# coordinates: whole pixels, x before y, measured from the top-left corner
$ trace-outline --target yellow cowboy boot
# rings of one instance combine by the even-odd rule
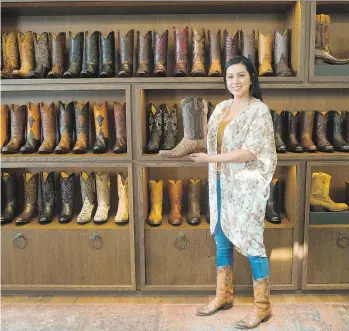
[[[271,64],[272,58],[272,40],[271,33],[269,32],[265,35],[262,34],[264,33],[259,32],[259,36],[258,41],[259,45],[258,48],[259,70],[259,76],[269,76],[274,74]]]
[[[16,38],[16,33],[12,32],[8,33],[4,32],[2,34],[2,44],[3,64],[3,68],[1,71],[1,78],[11,78],[13,70],[18,70],[20,67],[17,37]]]
[[[178,225],[182,224],[181,206],[182,192],[182,180],[168,180],[169,186],[170,206],[170,214],[168,220],[169,223],[173,225]]]
[[[2,106],[1,104],[0,121],[0,149],[2,149],[2,147],[6,145],[9,139],[9,109],[8,105],[4,104]]]
[[[18,40],[19,49],[21,66],[19,70],[15,70],[11,73],[13,78],[27,78],[28,72],[35,70],[35,59],[34,42],[34,38],[36,38],[36,34],[30,31],[25,34],[18,32],[17,36]]]
[[[162,222],[162,212],[163,190],[163,180],[156,181],[154,180],[149,180],[150,194],[151,206],[151,210],[147,220],[149,225],[156,226],[161,224]]]
[[[115,217],[115,223],[120,224],[127,224],[129,221],[129,208],[128,187],[128,179],[123,177],[122,174],[118,173],[117,175],[118,195],[118,200],[119,198],[117,213]]]

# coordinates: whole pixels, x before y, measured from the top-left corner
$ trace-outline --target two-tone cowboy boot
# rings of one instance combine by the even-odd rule
[[[154,66],[153,75],[157,77],[166,77],[167,75],[167,63],[168,41],[168,30],[165,30],[160,36],[154,29],[153,33],[154,51],[153,49],[154,55]]]
[[[119,54],[120,63],[119,64],[119,70],[117,74],[117,77],[129,77],[133,75],[133,63],[134,41],[134,30],[132,29],[133,30],[129,30],[125,36],[122,34],[120,30],[118,30]]]
[[[200,208],[201,194],[201,180],[199,179],[189,179],[188,186],[188,217],[187,222],[192,225],[197,225],[201,223],[201,212]]]
[[[60,172],[59,177],[60,181],[61,193],[61,211],[59,217],[59,223],[66,223],[71,222],[74,208],[75,195],[74,174],[73,172]]]
[[[99,62],[99,40],[100,32],[96,31],[89,35],[88,31],[84,31],[84,44],[83,49],[82,64],[80,76],[82,78],[93,78],[98,76]]]
[[[182,205],[182,180],[168,180],[168,185],[170,201],[170,212],[168,220],[169,223],[176,226],[182,224],[182,217],[181,213]]]
[[[80,172],[80,181],[82,198],[83,206],[77,218],[77,223],[82,224],[89,223],[92,219],[92,214],[94,210],[95,204],[95,182],[94,173]]]
[[[234,56],[238,55],[239,35],[240,30],[237,30],[233,33],[228,32],[230,31],[224,30],[224,54],[225,66],[229,61],[229,60],[233,58]]]
[[[274,73],[271,65],[272,61],[272,39],[270,30],[266,35],[265,35],[259,31],[258,45],[258,49],[259,71],[259,76],[267,76],[274,75]]]
[[[84,33],[82,32],[75,34],[70,31],[69,32],[69,67],[68,69],[63,75],[64,78],[79,78],[82,68],[82,61],[84,45]]]
[[[103,78],[114,77],[115,75],[115,40],[114,31],[112,31],[105,37],[103,33],[100,33],[100,52],[101,56],[100,57],[102,62],[101,65],[101,71],[99,75],[99,77]]]
[[[139,77],[145,77],[149,76],[150,70],[151,46],[152,44],[152,31],[148,31],[143,37],[139,31],[137,31],[137,65],[136,76]]]
[[[304,151],[297,138],[298,134],[298,121],[297,112],[286,111],[286,128],[287,146],[287,150],[291,152],[300,153],[304,152]]]
[[[255,67],[256,63],[256,54],[257,46],[256,48],[255,30],[252,30],[251,33],[246,33],[246,30],[244,33],[241,29],[240,33],[241,43],[241,49],[242,55],[249,59]]]
[[[122,105],[117,102],[114,102],[114,111],[115,131],[116,141],[113,149],[113,153],[118,154],[126,153],[127,151],[127,141],[126,120],[126,102]]]
[[[2,34],[2,47],[3,63],[3,67],[1,71],[1,79],[7,78],[11,78],[13,70],[17,70],[20,68],[18,43],[16,33],[12,32],[8,33],[4,32]]]
[[[1,177],[2,179],[2,186],[4,194],[6,198],[6,202],[3,210],[1,214],[1,225],[9,223],[13,221],[16,212],[17,202],[15,191],[16,190],[15,183],[15,173],[11,174],[6,172],[3,172]]]
[[[148,224],[152,226],[156,226],[161,225],[162,221],[162,213],[163,191],[163,180],[155,181],[157,180],[149,180],[150,201],[151,209],[147,220]]]
[[[185,29],[181,32],[175,27],[173,27],[174,38],[175,44],[175,67],[173,72],[173,76],[178,77],[184,77],[188,75],[188,27],[184,28]]]
[[[202,29],[201,32],[198,31],[194,28],[192,28],[192,48],[193,56],[191,72],[191,76],[198,77],[206,76],[205,67],[205,58],[204,54],[205,50],[205,29]]]
[[[105,153],[108,148],[109,132],[108,109],[108,104],[109,103],[105,102],[100,105],[93,103],[93,109],[95,125],[96,139],[95,144],[93,148],[93,153]]]
[[[288,28],[284,33],[283,36],[276,28],[275,32],[274,43],[274,68],[276,76],[284,76],[282,77],[292,76],[292,72],[289,67],[288,58],[288,40],[289,32]]]
[[[128,184],[128,178],[124,178],[122,174],[118,172],[117,176],[117,180],[118,200],[118,204],[117,213],[115,217],[115,223],[118,224],[127,224],[129,221],[129,205]]]
[[[6,145],[9,139],[10,130],[9,129],[9,109],[8,105],[4,104],[2,104],[0,110],[0,150]]]
[[[66,33],[64,32],[60,32],[57,34],[52,33],[51,36],[51,51],[52,67],[51,71],[47,74],[47,78],[62,78],[63,76],[64,67],[65,47]]]
[[[32,153],[36,152],[40,145],[41,139],[41,123],[40,104],[36,104],[28,103],[27,106],[27,131],[26,129],[27,136],[25,145],[21,147],[20,152],[24,154]]]
[[[29,72],[34,70],[35,62],[34,38],[36,38],[36,34],[30,31],[25,34],[18,32],[17,35],[18,43],[19,47],[20,59],[21,66],[19,70],[14,70],[12,73],[12,78],[27,78]]]
[[[334,148],[330,143],[327,138],[328,118],[328,112],[315,111],[315,118],[314,122],[315,122],[314,136],[316,145],[319,151],[328,152],[333,152]]]
[[[42,202],[41,210],[38,221],[42,224],[49,223],[53,221],[54,212],[55,208],[55,183],[54,172],[40,172],[41,192],[41,204]]]
[[[270,186],[270,193],[269,197],[267,201],[265,216],[266,220],[270,222],[270,223],[279,224],[281,223],[281,217],[279,211],[278,198],[279,186],[279,182],[277,178],[276,178],[271,181]]]
[[[54,151],[57,154],[64,154],[69,152],[72,148],[73,141],[74,121],[74,101],[70,102],[66,105],[59,100],[59,126],[60,140],[57,146]]]
[[[163,132],[163,109],[159,107],[157,108],[151,103],[150,103],[147,111],[147,115],[148,119],[147,118],[148,126],[148,142],[146,150],[146,152],[151,154],[158,153],[160,148],[160,142],[162,138]]]
[[[314,111],[300,111],[298,112],[300,131],[300,143],[304,150],[304,151],[309,152],[316,152],[317,148],[312,139],[313,130],[314,122]]]
[[[108,215],[110,208],[110,177],[108,172],[96,172],[96,182],[97,200],[98,204],[95,216],[94,217],[94,223],[97,224],[101,224],[106,223],[108,219]]]
[[[28,78],[45,78],[47,75],[51,67],[51,56],[49,46],[51,34],[46,32],[45,32],[40,35],[34,35],[35,59],[35,63],[36,65],[35,70],[28,72]]]
[[[175,104],[171,109],[165,104],[161,104],[160,107],[162,109],[163,113],[163,131],[164,136],[163,143],[161,147],[162,150],[171,150],[176,146],[176,142],[178,133],[177,128],[177,105]]]
[[[43,141],[38,151],[39,154],[46,154],[53,153],[55,147],[56,141],[56,112],[54,103],[53,102],[49,105],[42,103],[40,103],[40,111],[42,122]]]
[[[89,140],[89,102],[83,105],[75,101],[75,120],[76,136],[76,140],[75,144],[73,148],[73,153],[78,154],[82,154],[87,152]]]
[[[287,152],[285,143],[284,142],[282,137],[284,136],[284,132],[283,128],[284,122],[285,112],[283,111],[278,111],[270,110],[270,113],[273,121],[274,129],[274,135],[276,148],[276,152],[279,153],[285,153]]]
[[[210,29],[209,31],[208,29],[209,49],[209,69],[208,76],[211,77],[222,77],[221,53],[220,40],[221,34],[221,30],[218,30],[216,34],[211,33]]]
[[[329,111],[329,119],[328,128],[329,128],[328,132],[329,140],[334,147],[336,151],[345,152],[349,152],[349,144],[345,141],[343,133],[343,125],[345,112],[337,111],[331,110],[333,111]]]

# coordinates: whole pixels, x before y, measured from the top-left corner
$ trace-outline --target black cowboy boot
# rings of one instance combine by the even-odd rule
[[[152,41],[152,35],[151,31],[149,31],[144,35],[146,36],[142,36],[138,30],[137,32],[137,67],[136,76],[141,77],[145,77],[149,76],[150,70],[151,47]]]
[[[172,150],[176,145],[176,139],[178,134],[177,129],[177,107],[175,104],[170,110],[166,104],[161,104],[160,107],[161,108],[163,113],[164,135],[164,140],[161,149],[164,150]]]
[[[157,33],[156,34],[155,29],[153,33],[154,49],[154,68],[153,75],[159,77],[166,77],[167,75],[167,62],[168,40],[168,30],[164,31],[161,36]]]
[[[119,65],[119,71],[117,75],[117,77],[129,77],[133,75],[133,63],[134,41],[134,30],[129,30],[126,35],[127,36],[123,36],[123,35],[119,29],[118,33],[119,49],[120,54],[119,55],[120,62]]]
[[[66,78],[76,78],[80,77],[80,75],[82,67],[82,60],[84,44],[84,33],[80,32],[75,35],[71,32],[69,32],[69,42],[70,46],[69,51],[69,66],[68,70],[64,73],[63,77]]]
[[[328,152],[333,152],[334,148],[333,147],[327,139],[327,128],[328,116],[328,112],[325,112],[315,111],[315,142],[319,151]]]
[[[82,69],[80,75],[81,78],[93,78],[98,76],[99,48],[99,40],[100,32],[98,31],[93,32],[89,37],[88,31],[85,31],[84,36],[84,42],[82,62]]]
[[[34,39],[35,53],[35,60],[36,66],[35,70],[28,73],[28,78],[45,78],[47,75],[51,67],[51,56],[49,48],[50,36],[52,34],[45,32],[40,35],[35,35]]]
[[[297,121],[297,112],[286,111],[286,126],[287,130],[286,134],[287,140],[287,150],[291,152],[300,153],[304,152],[302,147],[299,143],[297,139],[298,122]]]
[[[74,208],[75,193],[74,188],[74,173],[60,172],[59,179],[60,177],[61,195],[61,199],[62,205],[61,212],[59,218],[59,222],[62,223],[67,223],[71,221],[72,219],[73,212]]]
[[[334,147],[336,151],[345,152],[349,152],[349,146],[346,142],[343,137],[343,123],[345,112],[335,111],[329,111],[329,121],[328,125],[329,129],[329,139],[331,143]]]
[[[42,205],[42,209],[39,216],[39,223],[43,224],[52,222],[54,213],[55,205],[55,185],[54,172],[40,172],[41,191]]]
[[[279,183],[278,179],[273,179],[271,183],[270,184],[270,193],[268,201],[267,201],[265,218],[271,223],[277,224],[281,223],[281,217],[279,213],[278,197],[279,187]]]
[[[159,151],[160,146],[160,142],[162,138],[163,132],[163,113],[162,115],[163,110],[159,107],[157,108],[152,104],[150,102],[149,107],[147,112],[148,118],[148,143],[147,147],[146,152],[151,154],[158,153]]]
[[[65,46],[66,34],[66,33],[65,32],[61,32],[57,34],[52,33],[51,44],[52,70],[48,73],[47,78],[62,78],[64,69]]]
[[[276,149],[277,153],[285,153],[287,152],[285,144],[282,138],[283,136],[283,132],[284,114],[286,114],[282,111],[278,111],[270,110],[271,116],[273,121],[274,129],[274,134]]]
[[[107,35],[106,39],[103,34],[102,32],[100,35],[100,49],[101,55],[100,57],[102,62],[101,67],[101,71],[99,75],[99,77],[103,78],[114,77],[115,75],[115,40],[114,31],[112,31]]]
[[[3,183],[2,183],[4,191],[4,194],[6,198],[6,203],[3,211],[1,214],[1,225],[6,224],[12,222],[15,215],[17,203],[16,199],[15,190],[15,174],[10,174],[6,172],[5,171],[2,175],[2,179]]]

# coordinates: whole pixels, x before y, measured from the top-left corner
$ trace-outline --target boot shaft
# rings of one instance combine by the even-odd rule
[[[66,33],[64,32],[60,32],[57,34],[52,33],[51,36],[51,52],[52,64],[53,68],[54,66],[59,65],[61,70],[63,70],[64,63],[65,49]]]
[[[69,104],[64,104],[63,102],[59,101],[59,130],[61,139],[66,134],[71,141],[73,137],[74,119],[74,103],[73,101],[68,103]]]
[[[195,140],[199,140],[204,138],[203,125],[203,117],[202,117],[204,109],[203,99],[200,97],[188,97],[182,100],[182,113],[184,132],[188,139]]]
[[[192,46],[193,56],[191,74],[193,76],[205,76],[205,71],[204,64],[205,60],[204,56],[205,42],[205,29],[202,29],[201,32],[198,31],[194,28],[192,28]]]
[[[47,74],[51,67],[51,56],[49,46],[50,41],[51,37],[51,33],[50,33],[45,32],[40,35],[35,35],[34,37],[35,55],[35,61],[36,65],[35,72],[37,77],[43,77],[45,78]]]
[[[114,102],[114,117],[115,125],[116,143],[114,149],[114,153],[118,151],[122,152],[126,152],[127,150],[127,141],[126,120],[126,102],[122,105],[117,102]]]
[[[162,150],[163,149],[170,149],[174,148],[176,144],[177,130],[177,108],[176,103],[171,109],[165,104],[161,104],[160,107],[163,111],[164,134],[164,141]]]
[[[208,76],[217,77],[218,77],[222,76],[221,59],[221,49],[220,44],[221,34],[221,30],[218,30],[215,34],[208,30],[209,48],[209,55],[210,67],[209,71]]]
[[[4,191],[6,198],[6,202],[7,204],[11,203],[15,203],[17,199],[16,200],[15,187],[15,174],[10,174],[6,172],[4,172],[1,177],[3,182],[4,187]]]
[[[276,28],[274,40],[274,55],[275,71],[277,76],[291,76],[292,74],[291,70],[290,70],[288,65],[289,61],[288,56],[288,40],[289,32],[288,28],[282,35]]]
[[[299,111],[298,113],[298,117],[300,129],[300,135],[301,137],[306,136],[312,137],[314,125],[314,118],[315,112],[313,111]]]
[[[115,74],[115,38],[114,31],[110,31],[106,38],[101,32],[100,35],[100,53],[101,51],[100,58],[102,63],[101,64],[101,72],[100,77],[113,77]]]
[[[189,179],[188,186],[188,214],[193,215],[197,215],[195,216],[200,217],[200,213],[201,189],[201,180],[199,179]]]
[[[34,69],[35,58],[34,39],[36,39],[36,33],[35,33],[31,31],[26,32],[28,33],[23,34],[22,32],[18,32],[17,35],[20,57],[21,69],[29,71]]]
[[[136,76],[144,77],[145,76],[149,76],[150,66],[151,51],[152,37],[152,31],[148,31],[143,37],[139,31],[137,31],[137,62],[138,68],[136,74]]]
[[[55,201],[55,183],[54,172],[41,172],[40,174],[41,190],[41,194],[43,205],[53,205]]]
[[[178,181],[172,180],[168,180],[168,185],[170,201],[171,209],[176,206],[177,209],[181,210],[182,190],[182,180],[176,180]]]
[[[322,30],[321,15],[316,15],[316,25],[315,42],[315,49],[321,51],[322,49]]]
[[[240,31],[238,30],[231,34],[226,30],[224,30],[224,53],[225,65],[232,58],[238,54],[239,39]]]
[[[97,200],[99,205],[103,202],[108,206],[110,206],[110,177],[108,172],[96,172],[96,180]]]
[[[125,63],[126,62],[128,63],[131,69],[131,76],[132,74],[133,57],[134,45],[134,30],[130,30],[126,33],[125,37],[119,29],[118,31],[118,38],[119,44],[120,58],[121,64]]]
[[[327,129],[328,121],[328,112],[326,111],[323,112],[319,111],[315,111],[315,129],[317,136],[325,137],[326,138]]]
[[[311,189],[311,197],[314,198],[322,198],[323,196],[324,188],[324,184],[322,176],[322,175],[321,171],[320,173],[314,173],[312,174]]]
[[[329,37],[330,31],[331,19],[329,15],[321,14],[320,16],[322,31],[322,49],[326,51],[330,51],[329,44]]]
[[[8,105],[4,104],[1,105],[0,116],[0,149],[7,143],[9,136],[9,109]]]
[[[44,140],[48,139],[49,140],[56,140],[56,113],[55,106],[53,102],[51,104],[47,105],[42,102],[41,104],[40,102],[40,113],[42,122],[42,126],[43,136]]]
[[[153,71],[154,76],[166,76],[167,74],[167,63],[168,41],[168,30],[164,31],[161,36],[154,30],[153,32],[154,54],[154,73]]]
[[[75,102],[75,117],[76,131],[77,139],[81,138],[85,139],[88,144],[89,132],[89,102],[85,103],[84,105],[77,102]],[[79,137],[82,136],[84,137]]]
[[[188,54],[188,27],[187,27],[181,32],[175,27],[173,27],[174,38],[175,44],[175,59],[176,63],[174,72],[174,76],[187,76]]]
[[[126,199],[127,201],[127,206],[128,204],[128,180],[127,176],[126,178],[120,173],[118,173],[117,176],[117,181],[118,193],[119,203],[120,205],[120,200]]]
[[[17,69],[20,67],[18,49],[18,43],[16,35],[13,31],[9,33],[3,32],[2,35],[2,42],[3,64],[3,70],[6,71],[8,70],[9,76],[9,78],[12,73],[12,70]]]
[[[109,137],[109,131],[108,110],[108,104],[109,103],[105,102],[103,104],[99,105],[95,103],[93,103],[93,109],[95,125],[96,135],[97,138],[100,137],[108,139]]]
[[[25,123],[26,105],[22,105],[20,106],[12,104],[11,104],[10,108],[11,122],[11,139],[15,137],[20,141],[24,140]]]
[[[255,30],[252,30],[251,34],[245,33],[241,30],[240,32],[241,44],[242,55],[250,59],[250,60],[253,64],[255,67],[256,61],[256,45],[255,34]]]
[[[338,138],[343,136],[343,129],[344,117],[345,113],[340,111],[339,111],[332,110],[328,111],[328,124],[330,136],[334,138],[337,136]]]
[[[293,136],[297,137],[298,135],[298,112],[294,111],[287,111],[286,114],[287,132],[287,136]]]
[[[163,192],[163,180],[155,181],[157,180],[149,180],[150,197],[151,209],[153,211],[157,214],[158,214],[162,212]]]
[[[263,33],[259,32],[259,39],[258,37],[259,45],[258,51],[259,55],[259,61],[260,65],[262,64],[265,59],[269,62],[271,62],[272,58],[272,39],[270,31],[268,33],[264,35]]]
[[[41,126],[40,104],[34,104],[29,102],[27,105],[27,140],[31,140],[35,139],[36,140],[40,140]]]
[[[149,105],[147,115],[148,113],[148,126],[149,134],[150,136],[155,133],[159,136],[159,138],[162,136],[163,132],[163,112],[161,108],[160,107],[156,108],[151,102]]]
[[[93,172],[89,173],[85,172],[81,172],[80,175],[80,184],[81,186],[82,200],[84,204],[85,200],[86,198],[92,206],[93,205],[95,201],[94,192],[95,194],[95,181],[94,174]]]
[[[81,77],[86,78],[97,77],[98,73],[99,50],[99,46],[100,32],[96,31],[90,35],[88,31],[85,31],[84,34],[83,51],[81,71]]]
[[[25,205],[36,205],[37,201],[37,178],[38,178],[37,174],[33,174],[26,172],[28,173],[23,174],[24,184],[24,191]]]
[[[59,178],[60,178],[61,195],[62,205],[66,204],[70,206],[71,210],[73,209],[75,197],[74,182],[74,174],[73,172],[69,173],[65,172],[60,172]]]

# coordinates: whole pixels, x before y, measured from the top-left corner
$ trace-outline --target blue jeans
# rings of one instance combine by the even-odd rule
[[[217,202],[218,218],[214,233],[215,240],[216,244],[216,267],[224,266],[233,265],[233,246],[222,230],[221,225],[220,219],[221,199],[221,191],[220,180],[218,177],[217,182]],[[265,278],[270,276],[270,274],[268,258],[264,257],[256,256],[248,256],[250,263],[252,271],[253,277],[255,280]]]

